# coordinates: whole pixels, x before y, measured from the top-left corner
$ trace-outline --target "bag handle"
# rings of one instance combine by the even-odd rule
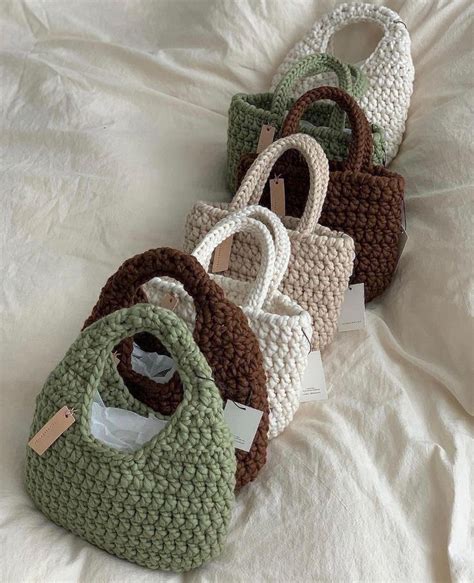
[[[276,161],[285,151],[292,149],[298,150],[302,154],[308,165],[310,178],[308,195],[305,210],[295,230],[305,234],[311,234],[319,220],[326,195],[329,176],[329,170],[328,161],[319,143],[309,135],[301,134],[293,134],[284,138],[280,138],[268,146],[255,160],[247,172],[239,188],[230,205],[230,210],[239,210],[251,205],[258,204],[262,196],[265,185]]]
[[[327,15],[321,20],[318,27],[322,35],[320,45],[317,49],[325,53],[329,48],[331,37],[340,30],[350,24],[362,22],[372,22],[381,26],[384,31],[384,35],[371,55],[366,60],[364,64],[379,60],[379,56],[389,42],[393,42],[394,39],[407,39],[410,43],[408,30],[398,14],[387,7],[374,5],[367,3],[349,3],[343,4]],[[395,54],[392,49],[390,53]]]
[[[179,409],[169,422],[171,423],[189,403],[199,397],[200,393],[205,394],[206,403],[210,405],[209,396],[217,406],[221,406],[221,398],[217,388],[212,380],[212,373],[206,361],[184,321],[171,311],[148,304],[137,304],[132,307],[118,310],[100,319],[84,330],[72,345],[63,362],[83,378],[87,373],[91,375],[91,380],[85,378],[84,405],[86,409],[82,410],[81,429],[89,436],[88,426],[89,422],[88,409],[91,403],[94,389],[98,387],[106,362],[115,346],[125,339],[144,332],[152,335],[158,339],[169,352],[176,364],[184,389],[184,397]],[[87,368],[86,370],[83,354],[87,354]]]
[[[334,72],[337,77],[339,87],[352,94],[353,87],[352,74],[356,71],[354,67],[349,67],[331,55],[322,53],[310,55],[300,60],[289,70],[276,87],[273,95],[271,107],[271,113],[282,119],[287,108],[288,102],[291,96],[291,91],[297,80],[302,78],[316,75],[327,72]],[[336,108],[331,115],[330,126],[336,129],[340,129],[344,127],[345,121],[345,117],[343,113]],[[356,79],[357,87],[361,88],[360,79]],[[359,70],[357,74],[359,78],[362,74]]]
[[[275,252],[276,257],[275,260],[273,278],[271,282],[268,294],[269,298],[278,289],[287,271],[291,255],[291,245],[287,230],[278,216],[269,209],[260,205],[251,205],[238,212],[244,216],[257,218],[265,224],[271,230],[274,242]]]
[[[215,225],[206,235],[194,250],[193,255],[207,271],[209,267],[212,254],[216,247],[232,235],[239,232],[244,232],[254,235],[258,240],[262,253],[261,261],[257,276],[250,289],[246,299],[242,305],[255,309],[261,309],[269,293],[270,286],[273,280],[275,260],[275,248],[270,231],[263,223],[239,213],[231,213]]]
[[[372,165],[373,146],[371,128],[363,111],[354,99],[349,94],[336,87],[324,86],[310,90],[298,99],[287,115],[282,128],[282,137],[290,135],[298,131],[300,121],[306,109],[319,100],[328,99],[333,101],[347,114],[352,131],[350,145],[347,158],[344,164],[345,168],[352,171],[360,171],[365,168],[370,169]]]
[[[152,249],[126,260],[116,272],[107,281],[100,294],[99,299],[85,323],[83,329],[87,327],[97,320],[118,309],[130,307],[138,301],[147,301],[146,296],[139,288],[154,277],[170,277],[182,283],[186,291],[197,304],[208,302],[211,296],[215,300],[225,299],[222,290],[209,276],[202,266],[193,256],[177,250],[166,248]]]

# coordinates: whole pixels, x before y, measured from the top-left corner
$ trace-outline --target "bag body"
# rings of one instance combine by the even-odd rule
[[[303,112],[319,100],[333,100],[347,115],[352,128],[352,141],[347,159],[342,162],[330,161],[329,184],[320,219],[322,224],[332,229],[343,231],[354,239],[356,255],[351,283],[364,283],[365,301],[369,302],[380,295],[390,284],[398,262],[399,240],[402,229],[402,210],[404,198],[404,177],[381,166],[372,166],[370,130],[364,113],[351,96],[337,88],[328,86],[310,90],[298,100],[286,118],[282,132],[286,136],[296,132]],[[285,180],[286,212],[289,216],[301,217],[305,209],[310,178],[306,161],[295,152],[286,152],[275,165],[274,172]],[[238,171],[237,182],[241,182],[257,156],[250,154],[242,158]],[[270,189],[267,181],[260,204],[270,207]]]
[[[216,223],[231,213],[259,202],[265,184],[276,160],[289,149],[296,149],[303,155],[308,165],[311,178],[305,211],[301,218],[283,217],[282,221],[286,228],[290,240],[291,254],[288,268],[279,289],[284,294],[288,296],[310,314],[313,324],[312,347],[316,351],[330,343],[336,331],[339,313],[352,270],[354,257],[354,242],[349,236],[322,226],[318,222],[326,192],[328,177],[328,162],[319,144],[312,137],[302,134],[296,134],[275,141],[259,155],[252,166],[231,203],[197,202],[187,217],[185,229],[185,250],[192,251]],[[225,276],[246,281],[253,280],[256,276],[260,259],[260,250],[253,239],[244,232],[234,235],[228,271],[223,272]]]
[[[229,525],[234,496],[236,466],[232,436],[223,418],[222,401],[208,365],[185,325],[170,311],[141,304],[108,315],[83,331],[51,374],[38,397],[30,436],[35,435],[54,414],[65,405],[74,411],[75,422],[41,456],[28,447],[26,466],[26,482],[29,493],[40,510],[53,521],[110,553],[149,568],[176,571],[185,571],[195,568],[221,552]],[[142,331],[157,335],[174,357],[184,388],[184,396],[181,404],[164,429],[137,451],[128,453],[116,450],[95,439],[90,432],[90,417],[93,394],[99,387],[109,405],[128,409],[144,415],[150,410],[130,396],[114,366],[111,351],[120,340]]]
[[[334,34],[350,24],[358,22],[372,22],[382,27],[385,34],[373,52],[359,67],[368,81],[365,94],[353,95],[365,113],[370,123],[375,124],[382,129],[386,147],[386,164],[395,157],[402,141],[411,97],[413,91],[414,69],[411,53],[411,42],[408,30],[398,14],[386,7],[365,3],[347,3],[339,6],[332,12],[317,21],[311,30],[287,55],[274,76],[271,87],[272,92],[297,62],[309,55],[320,53],[331,53],[331,39]],[[297,98],[307,91],[315,87],[328,84],[328,80],[307,77],[298,81],[293,87],[292,96]],[[380,160],[374,160],[374,164],[381,164]]]
[[[261,250],[261,263],[256,279],[250,283],[219,275],[210,276],[222,287],[228,300],[240,306],[259,342],[267,379],[267,392],[269,407],[269,440],[279,435],[290,423],[299,405],[302,378],[306,368],[312,332],[312,324],[310,314],[287,296],[277,290],[287,270],[291,251],[289,238],[285,228],[277,216],[266,208],[254,205],[230,214],[219,222],[201,241],[192,253],[207,270],[213,252],[224,240],[237,233],[243,233],[255,239]],[[193,330],[196,315],[193,303],[181,285],[156,277],[143,287],[149,302],[155,305],[161,305],[165,296],[172,293],[178,299],[175,311]]]
[[[320,54],[306,57],[294,65],[281,80],[272,93],[258,94],[254,95],[238,94],[233,97],[229,110],[227,153],[227,184],[233,194],[237,188],[235,181],[236,172],[241,156],[247,153],[256,152],[262,125],[267,124],[272,125],[276,130],[276,137],[278,137],[286,111],[293,105],[294,100],[290,97],[291,89],[297,80],[307,76],[330,72],[334,72],[339,86],[350,94],[361,95],[365,90],[365,82],[357,68],[345,65],[330,55]],[[346,157],[351,135],[345,129],[345,116],[336,108],[329,104],[320,104],[307,112],[298,131],[310,135],[319,142],[330,159],[342,159]],[[374,142],[374,162],[383,163],[385,156],[383,135],[378,127],[374,126],[371,131]]]
[[[266,461],[268,424],[268,403],[266,391],[266,377],[258,341],[241,309],[225,298],[223,290],[209,276],[205,270],[195,258],[183,252],[168,247],[150,250],[126,260],[118,270],[108,280],[102,290],[99,299],[85,323],[84,328],[115,310],[148,301],[141,286],[154,277],[170,277],[182,283],[187,293],[193,300],[196,312],[196,324],[194,328],[194,338],[210,365],[214,379],[224,400],[230,399],[248,405],[263,412],[253,444],[249,452],[236,450],[237,465],[236,488],[240,488],[255,478]],[[176,373],[167,383],[160,384],[132,369],[131,358],[133,347],[132,337],[119,342],[116,351],[119,361],[118,370],[133,396],[156,411],[166,415],[172,414],[183,400],[182,381]],[[159,342],[148,335],[137,335],[137,341],[142,348],[160,353],[165,352]]]

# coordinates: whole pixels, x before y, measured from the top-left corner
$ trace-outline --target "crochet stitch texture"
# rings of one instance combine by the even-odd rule
[[[277,216],[266,208],[255,205],[229,215],[218,223],[204,238],[193,253],[204,267],[208,267],[213,250],[223,241],[236,233],[245,233],[252,236],[261,250],[261,263],[255,281],[245,282],[217,275],[211,276],[223,289],[227,298],[241,307],[258,339],[267,376],[267,391],[269,407],[269,440],[279,435],[290,423],[299,405],[302,378],[306,367],[312,332],[312,323],[309,313],[287,296],[277,290],[287,270],[291,250],[289,238],[285,228]],[[175,312],[193,329],[196,315],[193,302],[180,285],[156,277],[145,285],[144,289],[150,302],[160,306],[165,294],[171,293],[180,298]],[[255,217],[263,222],[254,221]]]
[[[375,50],[360,67],[367,80],[367,91],[363,94],[352,94],[366,114],[369,122],[382,128],[386,145],[386,164],[395,157],[402,141],[411,97],[413,91],[414,69],[411,53],[411,43],[408,29],[397,13],[385,7],[366,3],[348,3],[341,5],[318,21],[311,30],[288,54],[278,69],[272,81],[271,87],[273,91],[296,63],[308,55],[331,52],[330,42],[333,35],[350,23],[361,22],[373,22],[384,28],[384,35]],[[295,98],[315,87],[328,84],[328,78],[320,79],[306,77],[293,86],[292,95]],[[374,159],[374,164],[379,164],[383,161]]]
[[[258,94],[254,95],[238,94],[232,98],[229,113],[227,151],[227,181],[229,189],[234,193],[237,186],[235,181],[237,166],[243,154],[256,151],[262,124],[270,124],[277,129],[275,139],[279,134],[286,111],[291,108],[294,102],[290,95],[292,86],[302,77],[330,72],[335,72],[339,87],[354,95],[361,95],[365,90],[366,86],[364,78],[356,67],[345,65],[329,54],[319,54],[305,57],[291,67],[271,93]],[[345,130],[345,115],[331,104],[319,104],[305,113],[305,118],[299,129],[300,132],[310,135],[319,142],[330,159],[342,159],[346,156],[351,137]],[[378,127],[372,126],[372,133],[374,144],[374,162],[383,163],[385,155],[385,148],[382,133]]]
[[[222,549],[229,524],[234,496],[235,460],[232,436],[223,418],[222,401],[206,361],[185,325],[172,312],[147,305],[137,305],[132,308],[117,311],[86,329],[73,344],[62,361],[50,375],[38,398],[31,433],[31,437],[64,405],[74,409],[76,421],[41,457],[28,447],[26,469],[27,488],[37,506],[53,521],[110,553],[149,568],[177,571],[188,571],[215,557]],[[108,447],[90,435],[89,424],[93,393],[98,387],[109,405],[130,409],[147,415],[147,408],[133,399],[123,385],[113,364],[110,352],[118,341],[140,331],[146,331],[159,337],[175,359],[184,388],[183,402],[164,429],[136,452],[126,453]]]
[[[328,162],[319,144],[312,137],[302,134],[295,134],[278,140],[265,149],[256,159],[231,203],[197,202],[187,217],[185,229],[185,249],[191,252],[217,222],[234,211],[258,203],[273,166],[278,158],[288,150],[295,149],[302,153],[309,169],[310,179],[306,208],[301,218],[283,217],[282,221],[287,229],[291,245],[291,256],[288,269],[279,290],[309,312],[313,323],[312,348],[317,351],[330,343],[336,331],[339,314],[352,271],[354,256],[354,241],[346,234],[321,226],[318,221],[326,194],[328,179]],[[253,239],[244,233],[234,235],[229,268],[223,275],[249,282],[255,278],[260,260],[260,250]]]
[[[348,94],[335,87],[321,87],[309,91],[299,99],[284,121],[283,134],[288,135],[297,130],[303,112],[317,100],[330,99],[336,102],[348,115],[352,129],[352,142],[347,159],[343,162],[330,162],[328,191],[321,214],[320,222],[330,228],[340,230],[351,236],[355,242],[356,256],[351,283],[364,283],[366,303],[377,297],[389,286],[398,261],[398,248],[401,231],[401,215],[404,196],[404,181],[403,177],[380,166],[371,166],[372,143],[367,121],[362,110]],[[286,200],[286,211],[289,216],[301,217],[305,209],[310,179],[306,162],[296,152],[287,152],[275,165],[274,171],[285,180]],[[238,182],[242,179],[257,156],[250,154],[242,158],[238,173]],[[268,181],[260,204],[271,207]]]
[[[98,301],[84,325],[86,327],[98,319],[118,309],[131,306],[138,302],[148,301],[140,286],[154,277],[165,277],[172,278],[182,283],[187,293],[193,299],[197,317],[194,329],[194,338],[210,366],[216,383],[224,400],[230,399],[264,411],[250,452],[236,450],[237,465],[236,488],[240,488],[255,478],[266,461],[269,410],[266,389],[266,377],[258,341],[251,329],[242,310],[226,298],[222,289],[212,280],[196,258],[175,249],[160,248],[150,250],[126,260],[118,270],[108,280],[102,290]],[[131,367],[132,339],[130,338],[118,344],[117,351],[120,361],[118,369],[133,396],[156,411],[168,415],[174,412],[182,400],[183,393],[181,379],[175,374],[168,383],[160,384],[145,376],[135,372]],[[136,340],[143,349],[164,353],[163,349],[155,339],[140,334]]]

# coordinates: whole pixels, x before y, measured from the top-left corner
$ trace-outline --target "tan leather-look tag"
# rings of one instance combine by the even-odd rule
[[[257,147],[256,153],[259,154],[273,142],[274,136],[277,129],[271,125],[267,124],[263,124],[261,130]]]
[[[219,245],[215,248],[213,257],[212,272],[215,273],[226,271],[229,267],[233,236],[230,236]]]
[[[75,422],[75,420],[72,411],[66,406],[64,406],[46,423],[28,443],[28,446],[34,450],[40,456]]]
[[[285,197],[285,193],[284,178],[276,178],[270,180],[270,188],[271,206],[271,210],[280,217],[285,216],[286,212]]]
[[[160,303],[161,307],[164,308],[174,311],[177,306],[179,302],[179,298],[175,295],[171,293],[166,293],[162,298],[161,302]]]

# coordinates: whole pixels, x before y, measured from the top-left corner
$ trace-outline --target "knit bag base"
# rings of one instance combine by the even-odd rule
[[[227,151],[227,182],[232,194],[237,190],[236,171],[242,155],[256,152],[262,125],[267,124],[272,125],[276,130],[275,138],[281,137],[280,132],[285,114],[293,106],[294,102],[290,95],[293,85],[300,79],[313,75],[330,72],[335,73],[338,86],[352,95],[359,96],[364,93],[366,86],[364,77],[356,67],[345,65],[330,55],[325,54],[309,55],[293,65],[272,93],[251,95],[237,94],[232,99],[229,112]],[[350,143],[350,135],[347,131],[345,114],[332,104],[317,104],[306,112],[297,132],[308,134],[318,141],[330,159],[345,159]],[[382,131],[374,124],[372,129],[374,163],[384,164],[385,154],[385,146]]]
[[[313,325],[312,346],[314,350],[319,350],[330,343],[336,331],[340,310],[353,268],[354,254],[354,242],[348,235],[322,226],[318,222],[326,193],[328,178],[328,162],[319,144],[312,137],[302,134],[296,134],[278,140],[265,149],[256,159],[231,203],[197,202],[187,217],[185,229],[185,249],[191,252],[217,222],[236,211],[259,202],[264,186],[277,159],[288,150],[293,149],[300,151],[308,165],[311,177],[305,210],[301,218],[283,217],[282,221],[287,230],[291,247],[291,256],[288,269],[278,289],[310,313]],[[243,233],[237,233],[233,239],[229,267],[222,275],[251,282],[256,276],[261,255],[259,247],[252,238]]]
[[[347,114],[351,125],[353,138],[347,159],[343,162],[330,161],[330,168],[328,190],[319,222],[328,227],[342,231],[351,236],[355,242],[356,257],[351,283],[364,283],[366,303],[377,297],[390,285],[398,260],[398,248],[402,225],[401,215],[404,197],[404,181],[403,177],[382,167],[371,165],[371,141],[367,121],[362,110],[348,94],[335,87],[322,87],[309,91],[299,99],[286,118],[282,133],[289,136],[297,130],[303,112],[320,99],[333,99]],[[293,217],[301,217],[305,209],[310,178],[306,162],[297,152],[289,151],[274,166],[275,173],[285,180],[286,214]],[[237,177],[239,184],[257,157],[250,154],[242,158]],[[271,207],[269,183],[267,181],[260,204]]]
[[[223,418],[222,401],[206,361],[183,322],[169,311],[146,305],[137,305],[130,309],[120,310],[104,318],[85,330],[73,344],[62,361],[50,375],[37,400],[30,436],[34,435],[64,405],[74,410],[75,422],[40,456],[28,447],[26,467],[26,482],[29,493],[40,510],[56,523],[112,554],[146,567],[180,572],[195,568],[218,555],[223,547],[233,504],[236,466],[232,436]],[[159,337],[174,358],[184,387],[183,401],[164,429],[137,451],[128,453],[113,449],[94,438],[89,429],[93,392],[98,389],[108,406],[125,408],[146,416],[148,408],[132,398],[124,386],[114,366],[111,351],[121,339],[144,330]]]
[[[274,213],[260,206],[250,206],[239,212],[231,213],[214,227],[192,253],[207,269],[213,251],[224,240],[238,232],[253,236],[260,248],[262,261],[256,280],[249,282],[239,281],[233,278],[216,275],[211,276],[223,289],[227,299],[241,307],[259,342],[267,378],[267,393],[270,412],[268,438],[272,439],[281,433],[290,423],[299,405],[302,379],[306,367],[312,332],[312,322],[309,314],[294,301],[277,290],[287,270],[290,253],[290,243],[285,227]],[[193,301],[181,285],[156,277],[142,287],[153,305],[162,305],[164,297],[171,294],[178,300],[175,311],[187,324],[190,329],[194,329],[196,313]],[[261,223],[253,219],[261,219]]]
[[[230,399],[239,403],[244,403],[263,412],[250,452],[236,450],[237,466],[236,486],[237,490],[255,479],[266,461],[267,451],[269,414],[265,371],[258,341],[241,309],[226,298],[223,291],[212,279],[196,258],[175,249],[160,248],[150,250],[126,260],[108,280],[102,290],[99,298],[84,326],[88,326],[98,319],[118,309],[131,306],[138,302],[147,302],[147,297],[140,287],[154,277],[167,277],[182,283],[189,296],[193,300],[196,312],[196,324],[194,328],[194,338],[210,365],[213,376],[224,400]],[[132,338],[127,338],[116,346],[116,353],[120,360],[118,370],[134,397],[160,413],[167,415],[172,414],[180,404],[183,396],[182,381],[176,373],[168,383],[160,384],[132,369],[131,358],[133,343]],[[136,340],[143,349],[164,354],[163,348],[156,338],[141,333]]]

